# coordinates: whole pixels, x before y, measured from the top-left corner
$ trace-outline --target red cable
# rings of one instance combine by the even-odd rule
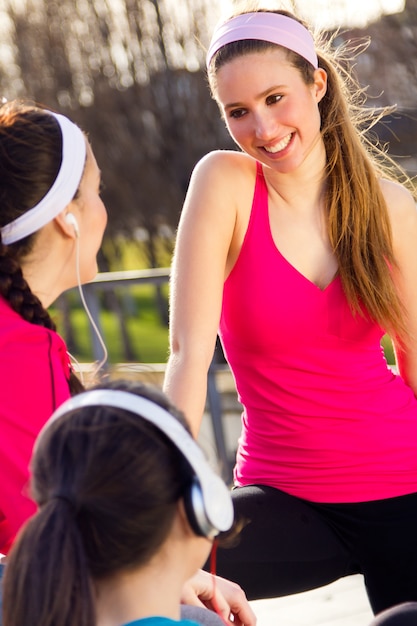
[[[216,596],[216,562],[217,548],[218,544],[217,539],[214,539],[211,551],[210,560],[210,572],[212,576],[213,586],[213,596],[211,601],[213,608],[215,612],[220,618],[225,626],[230,626],[230,622],[225,620],[221,612],[217,603]]]

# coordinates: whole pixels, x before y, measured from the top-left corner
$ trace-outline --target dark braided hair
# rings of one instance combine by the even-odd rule
[[[23,101],[11,101],[0,106],[0,228],[10,223],[35,205],[46,195],[56,178],[60,168],[62,156],[62,138],[58,123],[49,113],[34,105]],[[36,295],[31,290],[22,273],[21,264],[22,259],[31,252],[37,236],[37,232],[9,245],[4,245],[0,239],[0,294],[23,319],[31,323],[56,331],[55,323]],[[72,371],[69,382],[71,394],[77,393],[83,389],[81,383]]]

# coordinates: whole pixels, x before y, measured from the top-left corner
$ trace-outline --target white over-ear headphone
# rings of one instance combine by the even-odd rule
[[[71,224],[74,228],[75,235],[78,239],[80,233],[79,232],[79,228],[78,223],[73,213],[69,212],[65,215],[65,221],[69,224]]]
[[[117,408],[128,411],[153,424],[164,433],[183,455],[191,467],[195,475],[193,482],[188,492],[184,496],[185,507],[190,524],[196,534],[210,538],[214,538],[218,533],[230,530],[234,519],[234,510],[230,492],[223,480],[214,472],[205,458],[201,449],[192,437],[177,419],[166,410],[151,400],[126,391],[105,389],[96,389],[79,394],[63,403],[54,413],[45,425],[38,437],[36,445],[49,425],[60,417],[83,407],[98,406]]]

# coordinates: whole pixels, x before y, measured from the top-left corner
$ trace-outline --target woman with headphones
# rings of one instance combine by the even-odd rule
[[[159,390],[137,383],[118,381],[93,388],[67,401],[57,410],[41,432],[36,442],[31,466],[32,474],[31,490],[39,509],[20,532],[10,553],[4,580],[3,618],[5,626],[141,626],[177,624],[192,626],[195,622],[180,619],[180,602],[183,585],[205,561],[217,535],[230,529],[233,523],[233,508],[229,490],[217,474],[213,472],[192,436],[184,419]],[[231,623],[219,618],[218,623]]]

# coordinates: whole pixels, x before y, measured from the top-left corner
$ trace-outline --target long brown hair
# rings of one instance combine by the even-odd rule
[[[315,33],[315,40],[319,66],[327,72],[327,92],[319,104],[321,119],[321,130],[327,158],[327,183],[326,187],[327,223],[330,242],[338,263],[338,269],[346,296],[353,312],[362,314],[366,311],[384,330],[401,339],[405,339],[408,333],[404,307],[394,283],[392,271],[396,266],[388,210],[379,182],[381,177],[401,181],[415,194],[415,189],[408,177],[377,142],[371,142],[368,132],[392,108],[378,109],[365,106],[365,91],[359,85],[354,75],[351,64],[352,53],[360,51],[360,46],[345,46],[334,47],[334,40]],[[209,83],[214,98],[216,98],[216,73],[225,63],[245,54],[276,48],[276,44],[255,40],[245,40],[231,43],[220,49],[212,59],[208,72]],[[305,83],[311,85],[314,81],[314,66],[297,54],[284,48],[289,61],[300,73]],[[306,24],[287,11],[276,10],[271,12],[285,15]]]

